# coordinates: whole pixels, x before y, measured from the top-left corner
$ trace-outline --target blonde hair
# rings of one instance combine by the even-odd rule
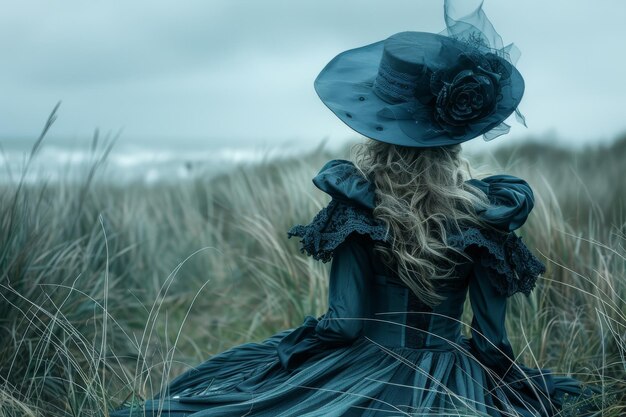
[[[425,148],[407,147],[369,140],[363,144],[356,145],[354,161],[359,170],[375,184],[376,202],[373,215],[388,226],[391,236],[389,245],[376,245],[376,249],[385,264],[397,272],[400,279],[425,303],[431,306],[436,305],[444,299],[436,290],[435,281],[451,278],[455,263],[451,256],[451,249],[447,244],[447,233],[464,225],[483,225],[476,212],[476,208],[488,206],[486,195],[465,183],[469,175],[469,163],[460,156],[461,149],[460,145]]]

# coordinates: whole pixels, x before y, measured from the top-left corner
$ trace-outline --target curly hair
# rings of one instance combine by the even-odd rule
[[[486,196],[475,188],[465,183],[470,171],[469,162],[460,156],[461,146],[457,145],[428,148],[405,147],[372,140],[353,147],[355,164],[360,171],[375,184],[376,200],[374,215],[388,226],[391,235],[390,244],[377,244],[375,249],[385,264],[397,272],[400,279],[425,303],[432,306],[441,302],[445,298],[436,292],[435,281],[451,278],[455,264],[447,242],[447,234],[463,225],[484,225],[477,213],[478,209],[489,205]]]

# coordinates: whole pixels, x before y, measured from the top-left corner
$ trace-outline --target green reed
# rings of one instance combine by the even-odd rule
[[[348,149],[332,153],[320,148],[296,158],[269,159],[255,165],[240,165],[229,173],[207,179],[199,175],[175,184],[162,183],[147,185],[138,181],[122,185],[106,181],[106,159],[114,140],[94,137],[94,158],[85,168],[84,180],[29,183],[20,180],[0,186],[0,416],[96,416],[123,403],[136,403],[157,393],[167,379],[233,345],[262,339],[277,331],[299,325],[305,314],[320,315],[326,308],[328,264],[318,263],[298,252],[298,241],[286,239],[286,231],[295,223],[306,223],[329,199],[311,185],[311,178],[328,158],[348,157]],[[565,153],[557,162],[542,155],[559,150],[532,143],[499,150],[490,157],[473,159],[494,172],[501,168],[529,179],[537,195],[537,208],[519,233],[549,268],[529,299],[517,294],[510,304],[507,326],[513,346],[521,361],[626,392],[626,288],[624,230],[621,215],[626,190],[615,189],[620,156],[626,156],[626,141],[618,141],[610,148]],[[626,409],[626,396],[604,413],[616,417]],[[40,138],[33,148],[32,159],[43,144]],[[569,175],[571,167],[580,177]]]

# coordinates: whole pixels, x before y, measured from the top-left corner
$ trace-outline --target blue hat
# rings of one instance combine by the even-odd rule
[[[315,80],[315,89],[320,98],[331,111],[352,129],[366,137],[393,144],[415,147],[430,147],[458,144],[481,135],[488,140],[508,132],[509,128],[503,121],[515,111],[520,121],[524,117],[516,110],[524,91],[524,80],[511,61],[512,44],[503,49],[491,44],[501,40],[482,11],[482,4],[471,14],[460,20],[453,20],[449,14],[449,1],[445,1],[447,30],[439,34],[420,32],[403,32],[395,34],[385,40],[341,53],[329,62]]]

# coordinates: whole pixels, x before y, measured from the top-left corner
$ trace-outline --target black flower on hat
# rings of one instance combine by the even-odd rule
[[[487,54],[461,54],[457,64],[444,70],[435,71],[431,76],[430,89],[432,97],[433,112],[432,116],[435,123],[452,136],[462,136],[471,124],[476,123],[493,114],[496,110],[498,102],[501,98],[501,85],[510,77],[510,73],[499,60],[494,59]]]

